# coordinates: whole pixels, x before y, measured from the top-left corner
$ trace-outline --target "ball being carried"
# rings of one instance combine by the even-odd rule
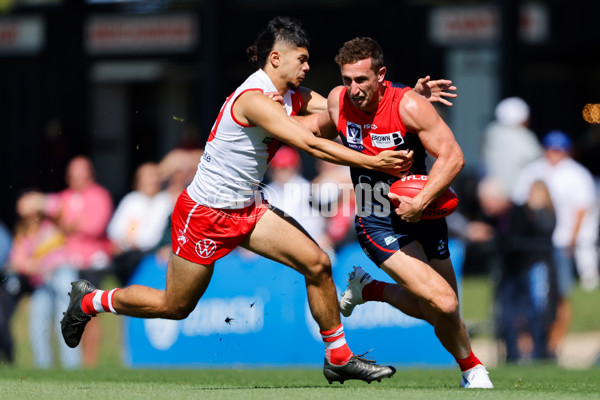
[[[458,198],[455,192],[452,188],[448,188],[422,212],[421,219],[426,220],[438,219],[446,217],[454,212],[458,206]],[[423,189],[428,179],[428,175],[409,175],[393,183],[390,187],[390,192],[402,196],[413,198]],[[394,207],[398,207],[398,203],[395,199],[390,199]]]

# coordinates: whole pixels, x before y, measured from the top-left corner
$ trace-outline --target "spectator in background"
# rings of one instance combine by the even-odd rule
[[[449,231],[463,240],[466,245],[466,257],[469,262],[477,266],[477,270],[482,270],[493,275],[502,269],[499,245],[496,234],[497,227],[507,224],[507,216],[511,206],[511,201],[501,181],[497,178],[487,176],[478,181],[474,189],[476,193],[476,211],[471,218],[467,218],[456,212],[448,218]]]
[[[542,143],[545,149],[543,157],[527,165],[520,174],[513,193],[513,199],[516,204],[524,204],[534,181],[541,180],[547,185],[556,212],[556,225],[552,236],[557,273],[558,287],[558,301],[557,316],[549,335],[549,348],[552,353],[556,353],[569,328],[571,317],[571,309],[569,297],[574,278],[574,264],[577,269],[582,287],[588,291],[597,288],[599,279],[597,247],[599,216],[595,186],[591,173],[582,165],[571,158],[572,142],[568,135],[563,132],[555,130],[550,132],[543,138]]]
[[[51,331],[56,330],[56,337],[60,339],[60,321],[62,317],[62,310],[68,305],[69,299],[64,294],[69,291],[71,282],[79,277],[77,271],[67,265],[66,238],[56,225],[48,218],[43,216],[39,211],[28,206],[28,198],[31,194],[26,193],[17,200],[17,213],[19,217],[15,230],[14,240],[9,261],[10,269],[23,278],[32,291],[29,312],[29,334],[34,361],[34,365],[38,368],[48,369],[53,366],[53,346],[51,342]],[[71,369],[78,367],[81,361],[81,355],[79,350],[69,348],[63,341],[59,340],[58,349],[62,366]]]
[[[526,203],[515,207],[499,179],[488,176],[479,181],[477,187],[477,196],[481,213],[476,220],[462,224],[463,238],[473,245],[485,248],[483,260],[488,261],[495,286],[494,316],[497,335],[506,350],[506,361],[515,362],[531,358],[541,360],[549,357],[548,344],[548,330],[556,310],[556,281],[552,253],[551,237],[555,221],[552,204],[547,188],[541,181],[537,181],[532,187]]]
[[[11,233],[4,223],[0,220],[0,363],[6,362],[10,364],[14,361],[14,349],[13,338],[10,326],[10,322],[15,306],[15,300],[8,284],[9,282],[6,269],[6,265],[12,244]]]
[[[174,204],[172,196],[165,191],[161,191],[161,184],[158,166],[154,163],[148,162],[139,166],[134,177],[134,190],[126,195],[120,202],[108,226],[107,234],[113,245],[113,253],[112,266],[113,272],[119,279],[122,285],[126,285],[142,258],[154,249],[161,239],[166,226],[169,224],[169,220]]]
[[[494,177],[502,183],[505,192],[508,196],[512,191],[514,183],[521,169],[528,163],[540,157],[542,153],[542,149],[534,132],[529,129],[530,109],[526,102],[518,97],[510,97],[499,102],[495,110],[496,120],[490,123],[485,132],[481,155],[485,170],[484,174]]]
[[[31,207],[47,216],[54,219],[66,238],[67,264],[79,271],[79,277],[99,286],[104,277],[110,262],[111,246],[106,234],[106,230],[113,212],[113,203],[109,192],[95,181],[94,169],[90,159],[84,156],[75,156],[68,164],[66,174],[67,188],[58,193],[46,194],[37,193],[31,196],[26,207]],[[87,334],[82,344],[84,366],[91,367],[97,365],[100,348],[101,330],[96,320],[87,326]]]
[[[507,216],[507,223],[498,227],[499,247],[502,257],[502,267],[496,295],[496,316],[499,336],[506,346],[506,360],[511,363],[531,359],[539,361],[548,359],[548,333],[556,312],[556,281],[553,254],[552,236],[556,220],[553,206],[547,186],[539,180],[532,183],[526,203],[510,207]]]
[[[166,183],[165,191],[171,195],[174,201],[176,201],[181,192],[186,189],[193,179],[204,151],[202,148],[177,148],[168,152],[158,164],[158,168],[160,175],[161,181]]]
[[[331,243],[325,232],[325,220],[318,209],[312,207],[312,194],[310,182],[301,175],[301,159],[297,150],[284,145],[276,153],[269,166],[268,175],[271,181],[263,190],[269,203],[283,211],[297,221],[319,245],[324,250],[331,248]]]

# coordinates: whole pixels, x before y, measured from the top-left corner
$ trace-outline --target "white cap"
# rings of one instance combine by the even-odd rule
[[[495,112],[496,120],[501,124],[511,126],[520,126],[528,120],[530,113],[530,109],[526,102],[519,97],[510,97],[501,101],[496,107]]]

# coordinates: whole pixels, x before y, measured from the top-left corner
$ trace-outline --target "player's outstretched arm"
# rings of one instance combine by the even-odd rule
[[[309,115],[322,112],[326,110],[327,106],[327,99],[318,93],[306,87],[301,86],[295,90],[302,96],[303,100],[303,105],[300,111],[300,115]]]
[[[294,116],[293,118],[306,127],[318,137],[333,140],[338,136],[337,128],[332,116],[337,110],[337,106],[334,111],[331,105],[336,95],[339,96],[338,88],[332,90],[327,99],[320,96],[316,98],[318,107],[318,111],[310,115],[302,116]]]
[[[412,164],[412,157],[405,151],[385,151],[376,156],[370,156],[354,151],[327,139],[316,137],[311,131],[301,124],[288,116],[280,105],[257,91],[251,91],[243,94],[238,98],[234,106],[234,116],[241,122],[260,126],[277,138],[290,145],[305,151],[313,156],[333,163],[382,171],[399,176]]]
[[[456,86],[452,85],[452,81],[444,79],[434,80],[433,81],[429,75],[419,79],[413,89],[416,92],[431,102],[439,102],[447,106],[452,106],[452,103],[445,98],[456,98],[458,94],[454,93],[457,89]]]

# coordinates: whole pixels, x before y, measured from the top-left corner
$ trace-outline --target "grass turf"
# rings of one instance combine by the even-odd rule
[[[62,400],[79,399],[105,399],[109,398],[132,399],[306,399],[310,400],[373,397],[379,399],[467,399],[471,398],[486,399],[598,399],[600,391],[600,367],[583,370],[566,370],[547,365],[505,366],[490,371],[496,388],[492,390],[465,390],[458,387],[460,375],[457,369],[400,369],[393,378],[370,384],[350,380],[343,385],[337,384],[329,385],[318,369],[246,369],[148,370],[113,368],[99,368],[92,370],[64,371],[57,369],[46,371],[18,368],[0,367],[0,399],[58,399]]]
[[[489,391],[460,389],[458,385],[460,378],[459,369],[400,369],[393,378],[369,385],[351,380],[343,385],[337,384],[329,385],[320,370],[300,369],[199,369],[195,370],[169,369],[148,370],[123,368],[121,358],[120,340],[121,334],[121,319],[113,316],[100,317],[104,338],[98,368],[74,371],[33,369],[32,357],[27,332],[26,316],[28,303],[26,298],[21,304],[12,322],[17,348],[17,358],[14,366],[0,365],[0,399],[88,400],[113,398],[126,399],[301,399],[319,400],[324,399],[362,399],[368,396],[376,396],[377,400],[390,399],[466,399],[470,398],[493,399],[600,399],[600,365],[586,370],[568,370],[548,365],[504,366],[491,369],[491,377],[497,389]],[[481,324],[490,319],[491,285],[488,277],[474,277],[463,280],[463,311],[465,320]],[[589,293],[576,289],[572,298],[575,312],[572,331],[599,331],[600,321],[597,317],[597,305],[600,300],[600,290]],[[487,328],[480,334],[489,335]]]

